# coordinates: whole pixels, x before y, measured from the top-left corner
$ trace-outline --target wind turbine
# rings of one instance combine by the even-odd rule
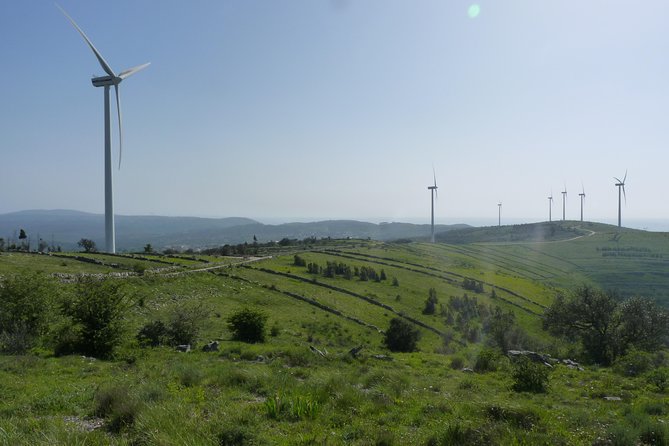
[[[122,156],[122,126],[119,84],[128,77],[147,67],[151,63],[147,63],[122,71],[117,75],[112,69],[82,30],[76,23],[60,6],[55,4],[80,34],[93,52],[99,63],[107,75],[92,78],[92,84],[96,87],[104,87],[104,115],[105,149],[105,232],[106,252],[115,253],[115,234],[113,200],[113,187],[111,141],[111,124],[110,101],[109,94],[111,85],[115,90],[119,131],[119,170]]]
[[[434,208],[435,194],[437,194],[437,190],[438,188],[436,182],[436,175],[433,167],[433,176],[434,182],[433,186],[426,187],[431,191],[431,243],[435,243],[434,224]]]
[[[562,220],[565,221],[565,207],[567,191],[566,188],[566,184],[565,186],[565,190],[561,192],[563,196],[563,216]]]
[[[586,195],[584,191],[584,187],[582,184],[582,193],[579,193],[580,199],[580,206],[581,204],[580,210],[581,212],[580,217],[580,221],[583,222],[583,212],[584,200]]]
[[[552,207],[553,199],[552,192],[551,190],[551,195],[548,197],[547,197],[549,201],[549,222],[553,221],[552,220]]]
[[[619,196],[618,205],[618,227],[621,227],[621,190],[622,188],[622,193],[625,197],[625,203],[626,201],[625,186],[625,182],[627,174],[627,170],[624,177],[623,180],[621,180],[615,177],[613,178],[618,182],[614,185],[618,187]]]
[[[502,202],[499,202],[498,205],[498,227],[501,227],[501,212]]]

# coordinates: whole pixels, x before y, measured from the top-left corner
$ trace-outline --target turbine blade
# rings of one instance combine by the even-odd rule
[[[626,205],[626,195],[625,191],[624,182],[622,188],[625,203]]]
[[[435,170],[433,165],[433,176],[435,189],[437,187],[436,180],[436,175]]]
[[[622,181],[616,177],[614,177],[614,181],[615,180],[619,183],[623,183],[623,181]]]
[[[81,35],[94,53],[99,62],[103,69],[109,76],[116,77],[116,76],[111,68],[107,63],[99,52],[94,46],[90,40],[83,31],[69,15],[56,3],[56,7],[61,11],[72,24],[75,28]]]
[[[623,184],[625,182],[627,175],[627,171],[626,169],[625,175],[622,182]]]
[[[118,76],[119,78],[124,79],[142,70],[150,65],[150,62],[134,67],[133,67],[127,70],[122,71]]]
[[[122,153],[122,119],[120,99],[119,86],[114,84],[115,89],[117,105],[118,118],[119,136],[119,165],[118,169],[120,170],[121,165]]]

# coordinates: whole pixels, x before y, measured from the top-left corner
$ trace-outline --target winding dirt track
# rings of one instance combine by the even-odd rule
[[[582,235],[567,239],[562,240],[546,241],[531,241],[509,242],[486,242],[472,243],[472,244],[481,246],[500,245],[514,245],[537,244],[545,244],[562,243],[572,241],[586,237],[590,237],[596,234],[596,232],[588,229],[578,228],[578,229],[589,232],[589,234]]]

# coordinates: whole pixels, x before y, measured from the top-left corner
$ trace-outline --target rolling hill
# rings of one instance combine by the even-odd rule
[[[426,236],[430,231],[429,225],[419,225],[404,223],[386,223],[378,224],[349,220],[337,220],[306,223],[290,223],[275,225],[263,224],[251,219],[237,217],[216,219],[211,218],[150,216],[130,216],[116,215],[117,250],[124,251],[141,250],[148,242],[158,249],[168,247],[196,248],[252,242],[254,235],[262,242],[290,238],[304,239],[308,237],[357,238],[385,240]],[[82,238],[93,239],[99,247],[104,245],[104,215],[67,210],[33,211],[24,211],[0,215],[0,237],[10,240],[15,239],[20,229],[24,229],[31,238],[33,247],[38,236],[50,244],[52,240],[66,250],[77,250],[77,242]],[[467,225],[436,225],[436,230],[441,231],[467,227]]]

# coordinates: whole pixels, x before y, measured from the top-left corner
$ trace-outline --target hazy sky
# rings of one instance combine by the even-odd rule
[[[669,3],[664,0],[480,0],[476,17],[472,2],[456,0],[197,0],[119,0],[115,2],[60,0],[61,6],[76,20],[116,72],[149,61],[153,65],[120,84],[125,135],[122,170],[115,169],[115,205],[117,214],[245,216],[266,221],[297,218],[428,219],[433,165],[439,182],[436,222],[497,219],[497,202],[502,200],[504,219],[547,220],[550,190],[556,198],[552,215],[561,216],[561,189],[568,187],[567,218],[578,219],[581,183],[586,191],[586,218],[613,221],[617,213],[617,190],[612,177],[629,173],[623,219],[669,218],[667,172],[669,157]],[[84,41],[50,0],[4,1],[0,7],[0,155],[0,213],[26,209],[72,209],[103,213],[103,89],[91,86],[90,77],[104,73]],[[114,132],[114,156],[118,157],[118,138]]]

